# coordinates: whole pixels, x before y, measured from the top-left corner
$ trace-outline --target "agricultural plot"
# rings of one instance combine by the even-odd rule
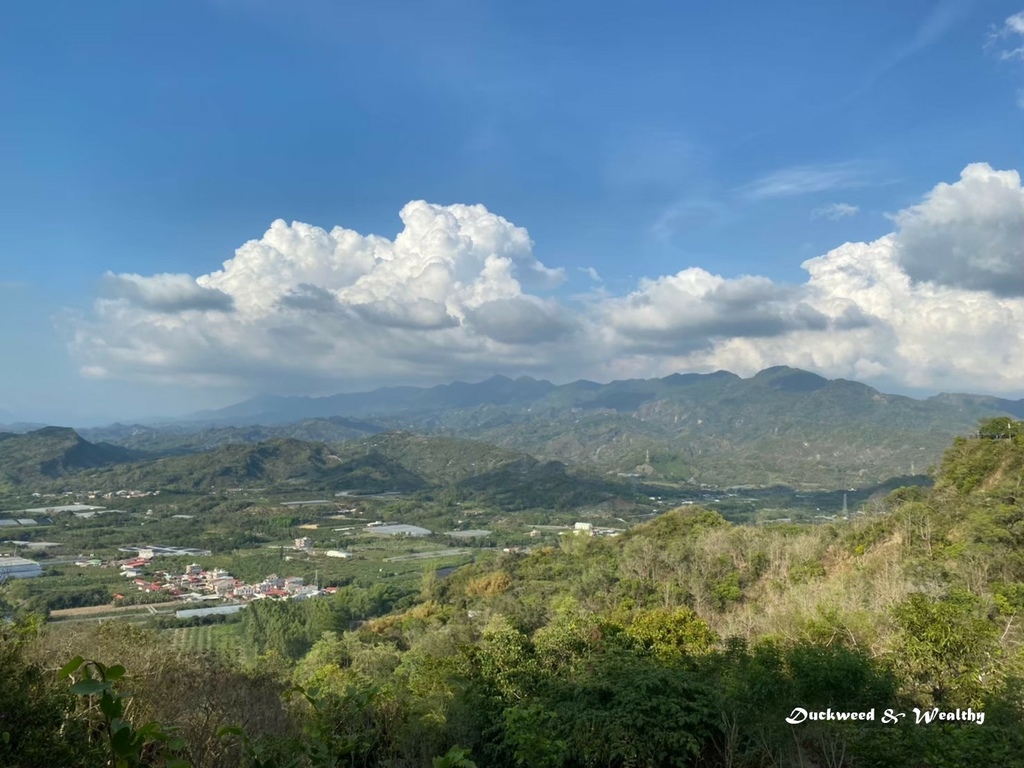
[[[241,654],[241,644],[238,631],[241,625],[235,623],[227,623],[165,630],[169,636],[172,647],[177,650],[189,652],[211,652],[223,655],[228,658],[237,659]]]

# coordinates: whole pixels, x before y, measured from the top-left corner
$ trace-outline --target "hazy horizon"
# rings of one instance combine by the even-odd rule
[[[48,412],[29,412],[25,418],[0,407],[0,427],[5,425],[32,424],[78,428],[94,428],[119,423],[158,424],[164,422],[187,421],[205,412],[213,412],[259,398],[286,397],[326,398],[336,395],[362,393],[392,386],[412,386],[424,389],[454,383],[478,384],[504,374],[493,374],[479,379],[457,380],[419,384],[391,385],[387,384],[363,389],[350,389],[299,395],[283,395],[272,392],[253,393],[242,397],[231,398],[214,405],[175,412],[162,412],[158,411],[121,414],[84,413],[76,414],[58,409]],[[942,394],[964,394],[997,397],[1005,399],[1024,399],[980,391],[898,390],[881,387],[873,387],[884,394],[898,395],[923,400]],[[622,380],[569,379],[562,381],[524,375],[505,377],[513,380],[524,377],[561,386],[583,380],[589,380],[602,385]],[[715,371],[677,371],[658,378],[679,374],[697,373],[706,374]],[[740,378],[749,379],[756,373]],[[845,377],[825,377],[833,380]]]

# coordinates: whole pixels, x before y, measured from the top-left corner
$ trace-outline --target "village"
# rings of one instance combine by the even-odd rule
[[[154,558],[162,554],[178,554],[178,552],[163,552],[157,547],[140,548],[133,558],[105,563],[95,559],[80,561],[76,565],[84,566],[118,567],[125,578],[139,591],[149,594],[161,594],[186,602],[228,601],[243,602],[262,599],[283,600],[301,600],[335,594],[336,587],[320,588],[318,584],[306,584],[304,578],[297,576],[282,577],[273,573],[254,584],[247,584],[222,568],[205,569],[200,563],[191,563],[179,574],[164,570],[153,570],[146,575],[153,563]],[[295,540],[295,550],[312,553],[312,540],[306,537]],[[124,600],[125,594],[114,594],[114,600]],[[334,556],[349,554],[330,552]]]

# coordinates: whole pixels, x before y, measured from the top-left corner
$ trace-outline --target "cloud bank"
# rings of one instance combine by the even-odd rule
[[[568,299],[557,291],[566,274],[537,260],[528,232],[479,205],[435,205],[415,200],[400,211],[402,228],[395,238],[275,220],[261,238],[244,243],[220,269],[203,275],[107,275],[91,312],[74,320],[71,351],[86,376],[293,392],[489,376],[495,372],[528,373],[560,379],[666,375],[672,371],[728,369],[746,375],[771,365],[786,364],[892,387],[1021,393],[1024,384],[1024,193],[1018,173],[977,164],[966,167],[957,182],[937,185],[921,202],[893,215],[895,231],[871,243],[848,243],[803,263],[804,282],[784,285],[762,276],[723,277],[699,268],[642,280],[623,296],[602,290]]]

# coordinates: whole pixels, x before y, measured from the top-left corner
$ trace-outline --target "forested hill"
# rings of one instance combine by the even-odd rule
[[[399,387],[321,398],[262,397],[225,409],[196,415],[197,421],[158,428],[137,428],[130,436],[119,430],[93,430],[92,437],[153,450],[178,450],[245,438],[247,429],[256,440],[287,436],[336,442],[358,437],[358,430],[399,430],[470,438],[535,456],[608,471],[631,472],[650,454],[652,470],[661,478],[719,485],[804,484],[827,488],[872,485],[890,477],[924,471],[939,459],[942,447],[954,436],[970,434],[981,417],[1024,415],[1024,402],[977,395],[944,394],[924,400],[882,393],[859,382],[829,379],[797,369],[776,366],[745,379],[725,371],[708,374],[676,374],[659,379],[615,381],[604,385],[584,380],[559,386],[525,377],[515,380],[499,376],[476,384],[457,383],[429,388]],[[187,437],[188,429],[205,436],[201,442]]]
[[[117,487],[157,489],[203,490],[267,486],[298,487],[311,490],[350,490],[367,493],[390,491],[407,492],[419,490],[427,485],[425,480],[380,452],[371,450],[342,450],[324,443],[282,438],[252,444],[229,444],[203,452],[120,465],[66,479],[64,485],[71,487]]]
[[[126,665],[136,729],[148,720],[180,727],[177,754],[204,768],[356,764],[376,768],[416,767],[699,768],[798,766],[933,768],[1024,765],[1024,557],[1024,424],[1001,419],[982,426],[979,437],[958,440],[944,453],[933,490],[898,488],[874,514],[820,526],[733,526],[707,509],[680,508],[616,538],[567,535],[558,547],[504,554],[464,567],[446,578],[428,573],[419,588],[402,594],[384,583],[344,586],[332,600],[252,604],[240,616],[247,661],[232,668],[213,656],[171,652],[162,636],[113,623],[33,636],[30,624],[0,659],[5,685],[0,764],[37,754],[70,766],[99,765],[108,742],[90,737],[113,707],[73,706],[54,670],[73,653]],[[786,722],[796,710],[873,713],[873,719]],[[151,735],[147,766],[161,764],[170,744]],[[78,693],[105,690],[98,681],[81,681]]]
[[[47,427],[22,434],[0,432],[0,485],[17,485],[32,482],[45,482],[90,468],[102,467],[135,459],[139,455],[122,447],[103,443],[92,443],[83,439],[71,428]]]
[[[512,511],[530,508],[568,509],[636,495],[625,481],[571,468],[557,461],[542,461],[525,454],[469,440],[395,432],[335,445],[281,437],[256,443],[230,443],[198,453],[141,459],[124,449],[88,443],[71,430],[46,430],[8,440],[4,467],[11,487],[79,491],[128,489],[185,491],[189,492],[256,488],[270,492],[312,491],[329,495],[343,491],[357,494],[434,492],[443,491],[451,501],[473,501]],[[0,453],[6,444],[0,439]]]

